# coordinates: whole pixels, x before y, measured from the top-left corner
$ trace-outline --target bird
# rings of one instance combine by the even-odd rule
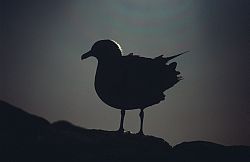
[[[98,60],[94,84],[95,90],[99,98],[106,104],[121,111],[120,126],[117,132],[124,132],[123,124],[126,110],[140,109],[139,118],[140,116],[140,129],[138,133],[144,135],[143,131],[144,109],[150,106],[157,104],[165,99],[165,91],[170,88],[183,79],[179,71],[176,71],[177,62],[173,62],[167,65],[168,61],[190,51],[186,51],[176,55],[168,57],[163,57],[163,55],[153,58],[142,57],[133,53],[127,55],[123,55],[121,47],[116,41],[109,39],[103,39],[95,42],[89,51],[81,55],[81,61],[90,57],[94,57]]]

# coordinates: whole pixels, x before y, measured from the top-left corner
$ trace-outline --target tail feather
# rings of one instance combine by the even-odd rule
[[[188,52],[190,51],[186,51],[184,52],[183,52],[179,54],[168,57],[163,57],[163,55],[161,55],[157,57],[154,58],[155,60],[163,64],[165,64],[169,61],[175,58]]]

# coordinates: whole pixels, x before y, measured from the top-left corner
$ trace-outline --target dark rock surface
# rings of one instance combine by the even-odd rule
[[[84,161],[89,162],[101,162],[146,161],[151,161],[158,162],[162,161],[167,162],[192,162],[196,161],[203,162],[227,161],[240,162],[246,162],[250,161],[250,146],[225,146],[213,143],[203,141],[187,142],[182,143],[173,147],[162,139],[151,136],[144,136],[128,133],[123,134],[113,131],[95,130],[87,129],[72,125],[72,124],[66,121],[61,121],[50,123],[44,119],[28,113],[7,103],[0,101],[0,161],[7,162],[61,162],[65,161],[70,162],[80,162]]]

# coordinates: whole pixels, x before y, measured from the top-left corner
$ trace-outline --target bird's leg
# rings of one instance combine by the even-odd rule
[[[125,110],[121,110],[121,114],[120,127],[118,131],[120,132],[124,132],[123,123],[124,122]]]
[[[143,110],[145,109],[141,109],[140,114],[139,114],[141,122],[140,125],[140,130],[138,134],[143,135],[144,134],[143,131],[143,123],[144,115],[144,111]]]

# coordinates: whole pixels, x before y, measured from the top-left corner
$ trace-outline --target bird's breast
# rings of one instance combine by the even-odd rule
[[[95,77],[95,89],[97,93],[97,94],[102,101],[112,107],[121,109],[124,99],[124,93],[123,89],[124,83],[124,75],[122,75],[122,71],[117,66],[115,67],[110,65],[105,67],[98,65]]]

